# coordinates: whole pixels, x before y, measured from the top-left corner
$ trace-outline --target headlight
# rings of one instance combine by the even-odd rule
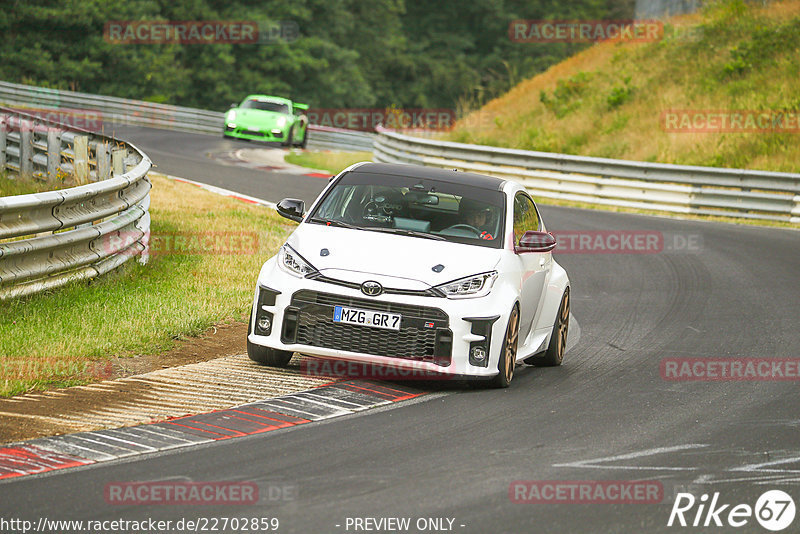
[[[236,117],[236,113],[235,110],[231,110],[230,112],[229,110],[227,117],[227,121],[234,121]]]
[[[472,298],[485,296],[489,293],[498,275],[497,270],[492,272],[484,273],[467,277],[443,284],[435,287],[444,293],[447,298],[457,299],[458,298]]]
[[[289,273],[295,276],[304,277],[310,274],[317,272],[317,270],[305,260],[293,249],[288,244],[284,244],[282,248],[280,249],[278,257],[278,264]]]
[[[286,122],[287,122],[285,117],[282,116],[277,119],[276,123],[278,127],[282,127],[285,126]]]

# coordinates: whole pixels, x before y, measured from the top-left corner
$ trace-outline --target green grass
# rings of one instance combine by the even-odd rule
[[[308,151],[298,152],[290,151],[285,157],[286,162],[304,167],[326,171],[331,174],[336,174],[345,168],[355,163],[363,161],[372,161],[372,152],[351,152],[329,151]]]
[[[665,38],[653,43],[599,43],[523,82],[504,95],[461,119],[445,138],[453,141],[523,149],[654,162],[792,172],[800,172],[800,134],[793,132],[704,133],[687,131],[667,132],[661,120],[667,110],[769,111],[800,114],[800,93],[797,88],[800,69],[800,0],[764,3],[740,0],[717,0],[698,13],[674,18],[665,25]]]
[[[14,177],[13,178],[4,173],[0,173],[0,197],[37,193],[60,189],[70,186],[62,182],[52,184],[37,178],[29,179],[25,179]]]
[[[56,290],[26,298],[1,302],[0,310],[0,396],[9,396],[33,390],[72,385],[102,378],[103,361],[110,357],[157,353],[171,348],[176,340],[199,334],[214,324],[245,320],[247,316],[258,272],[263,262],[272,256],[294,226],[270,210],[218,196],[195,187],[151,175],[153,183],[151,198],[152,235],[163,243],[166,236],[211,237],[229,246],[229,250],[198,253],[199,247],[186,254],[164,253],[151,256],[149,263],[144,266],[133,260],[117,271],[88,282],[77,282]]]

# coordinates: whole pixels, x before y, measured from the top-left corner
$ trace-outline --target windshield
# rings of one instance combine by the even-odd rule
[[[454,183],[392,175],[350,172],[337,181],[307,220],[311,223],[345,225],[367,230],[391,232],[423,238],[444,240],[501,249],[504,229],[504,196],[502,192]]]
[[[287,104],[251,99],[245,101],[240,108],[253,109],[289,114],[289,108]]]

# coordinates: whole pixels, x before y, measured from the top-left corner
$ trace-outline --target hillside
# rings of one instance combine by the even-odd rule
[[[514,87],[511,91],[463,118],[447,137],[455,141],[524,149],[645,161],[800,172],[800,0],[789,0],[765,5],[729,0],[711,3],[703,12],[671,19],[664,26],[664,38],[649,43],[599,43]],[[782,126],[782,133],[757,126],[761,112]],[[718,132],[719,125],[732,125],[737,132]],[[734,112],[741,112],[742,124],[733,122]],[[693,125],[715,131],[694,131]]]

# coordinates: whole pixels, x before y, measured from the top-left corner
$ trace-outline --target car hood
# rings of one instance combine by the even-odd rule
[[[291,121],[291,116],[281,113],[269,111],[253,109],[240,109],[235,109],[236,117],[232,122],[235,122],[239,124],[255,124],[261,126],[266,126],[270,127],[276,124],[277,120],[283,116],[286,120],[288,125]]]
[[[370,231],[357,230],[314,224],[302,223],[286,242],[324,275],[332,278],[360,283],[369,280],[375,280],[388,287],[404,289],[423,289],[475,274],[493,270],[499,261],[501,250],[478,246]],[[439,272],[432,270],[437,264],[445,267]],[[327,255],[323,256],[322,249],[327,249]]]

